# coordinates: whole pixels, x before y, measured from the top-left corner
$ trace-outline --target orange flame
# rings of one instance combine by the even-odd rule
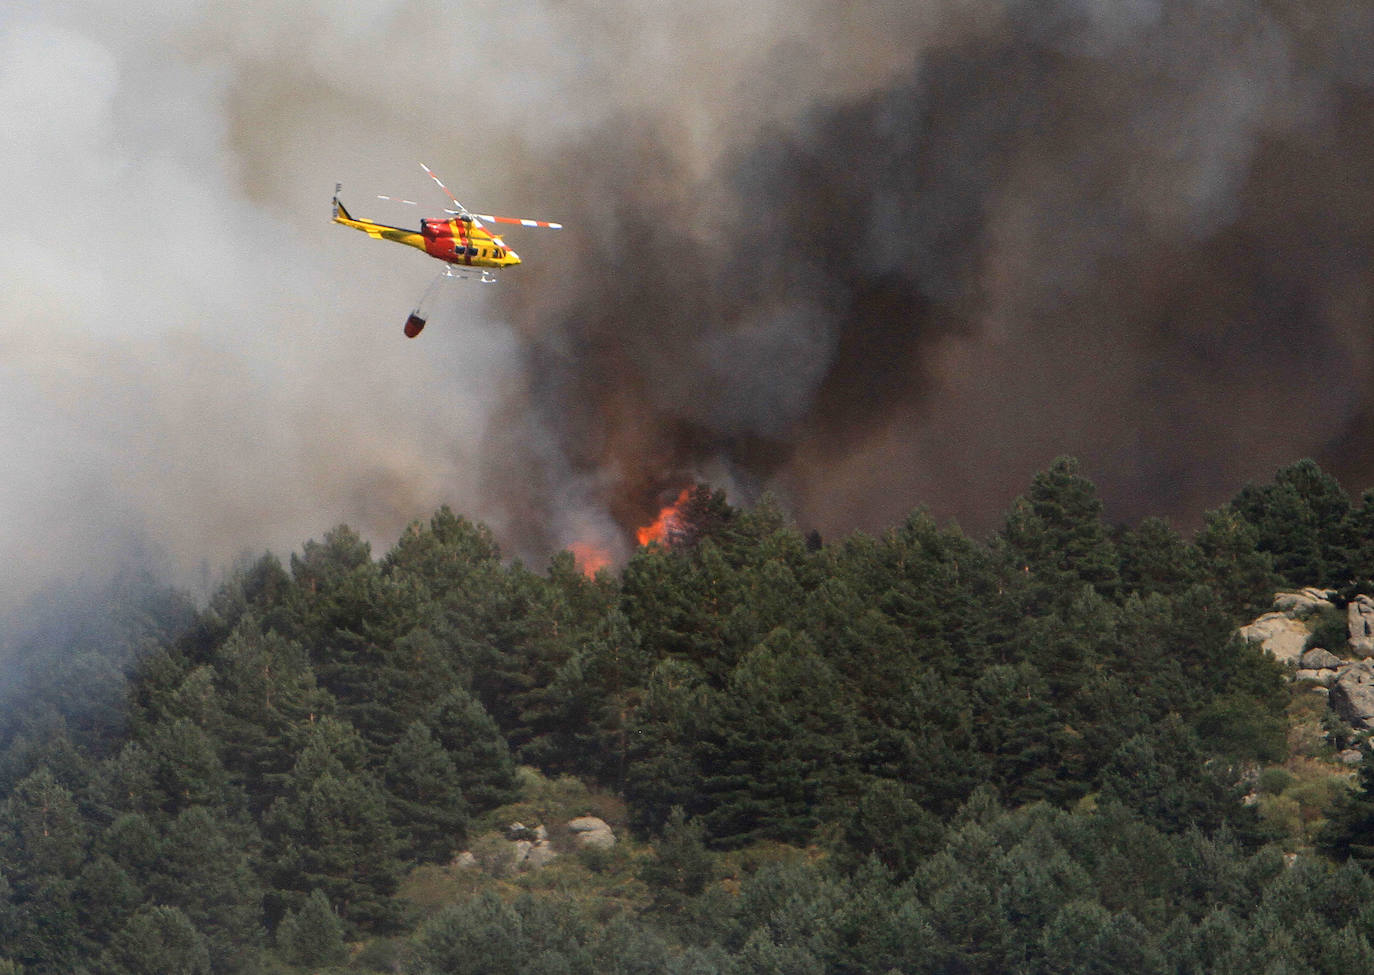
[[[671,536],[681,530],[681,510],[690,497],[691,489],[684,487],[675,502],[663,508],[653,522],[637,529],[636,534],[638,542],[641,546],[656,542],[663,543],[671,541]]]
[[[612,563],[612,558],[609,552],[593,543],[580,541],[570,545],[569,550],[572,554],[579,570],[588,578],[594,578],[597,572],[604,568],[608,568]]]

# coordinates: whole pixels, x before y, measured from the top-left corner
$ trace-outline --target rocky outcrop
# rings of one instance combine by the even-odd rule
[[[1311,632],[1304,622],[1284,612],[1271,612],[1260,617],[1250,624],[1240,628],[1239,633],[1243,639],[1260,644],[1263,649],[1283,663],[1297,663],[1303,652]]]
[[[1243,639],[1260,644],[1262,648],[1281,662],[1294,664],[1307,669],[1320,669],[1306,663],[1300,663],[1313,629],[1307,621],[1325,610],[1334,610],[1334,591],[1309,588],[1293,591],[1284,591],[1275,594],[1272,612],[1262,615],[1249,625],[1240,628],[1238,632]]]
[[[1374,655],[1374,600],[1366,595],[1358,595],[1349,602],[1347,609],[1349,640],[1349,647],[1352,654],[1359,656]]]
[[[1298,665],[1305,670],[1335,670],[1342,664],[1341,658],[1325,649],[1315,647],[1302,654]]]
[[[502,832],[489,833],[477,840],[472,850],[460,852],[452,863],[458,869],[478,869],[495,876],[507,876],[512,872],[540,868],[553,860],[560,854],[550,842],[548,831],[543,825],[530,827],[518,822],[510,823]],[[616,844],[617,839],[610,825],[598,817],[582,816],[567,822],[567,830],[579,848],[609,849]]]
[[[1336,680],[1330,687],[1329,701],[1331,708],[1355,729],[1374,729],[1374,665],[1367,661],[1359,661],[1342,667]]]
[[[567,824],[569,830],[573,833],[575,840],[580,847],[590,847],[606,849],[615,845],[617,840],[610,826],[602,819],[592,816],[585,816],[573,819]]]
[[[1301,655],[1295,676],[1295,680],[1312,682],[1323,687],[1331,687],[1339,678],[1339,669],[1346,663],[1329,651],[1322,648],[1314,647]]]
[[[1335,595],[1335,590],[1325,590],[1309,587],[1297,591],[1276,593],[1273,606],[1276,611],[1300,618],[1313,615],[1324,609],[1333,609],[1334,605],[1331,600]]]

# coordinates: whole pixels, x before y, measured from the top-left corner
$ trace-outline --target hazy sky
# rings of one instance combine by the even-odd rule
[[[442,503],[493,526],[509,550],[538,563],[554,548],[586,538],[623,555],[630,528],[688,480],[706,476],[744,499],[776,490],[804,523],[831,533],[881,526],[921,503],[982,531],[1056,454],[1077,453],[1120,518],[1159,512],[1186,522],[1285,462],[1313,454],[1359,488],[1369,483],[1371,158],[1373,16],[1361,2],[1251,4],[1242,0],[790,2],[323,0],[12,0],[0,10],[0,175],[8,240],[0,256],[0,603],[11,605],[45,581],[147,557],[187,583],[244,553],[287,552],[345,521],[383,548]],[[400,325],[437,270],[424,256],[330,224],[329,199],[337,179],[354,214],[405,224],[420,215],[374,199],[383,192],[442,206],[416,162],[428,162],[470,208],[564,221],[567,232],[513,231],[507,239],[527,261],[494,287],[452,285],[423,336],[406,341]]]

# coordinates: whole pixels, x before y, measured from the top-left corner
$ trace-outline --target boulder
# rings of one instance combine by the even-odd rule
[[[1359,749],[1351,748],[1343,750],[1337,754],[1337,758],[1342,764],[1349,765],[1358,765],[1362,760],[1362,754]]]
[[[557,857],[557,853],[549,843],[547,830],[542,824],[531,828],[517,822],[509,825],[506,829],[506,836],[513,848],[513,859],[515,866],[522,870],[542,867]]]
[[[1283,663],[1296,663],[1302,654],[1310,632],[1304,623],[1281,612],[1274,612],[1263,615],[1250,624],[1239,629],[1240,636],[1247,641],[1260,643],[1263,649]]]
[[[1299,665],[1302,669],[1312,670],[1335,669],[1341,665],[1341,659],[1326,649],[1320,648],[1314,648],[1304,653],[1301,657]]]
[[[1338,680],[1338,673],[1333,669],[1299,669],[1294,676],[1295,681],[1310,681],[1322,686],[1331,686]]]
[[[592,816],[582,816],[568,822],[567,827],[573,833],[576,843],[581,847],[609,848],[615,845],[616,838],[610,826],[602,819]]]
[[[526,840],[521,840],[513,842],[514,852],[514,863],[521,870],[540,868],[557,857],[557,852],[547,843],[543,843]]]
[[[1347,608],[1348,620],[1349,646],[1353,653],[1365,655],[1374,653],[1374,600],[1366,595],[1359,595],[1350,601]]]
[[[1374,665],[1363,661],[1342,668],[1336,681],[1331,685],[1329,701],[1332,708],[1353,727],[1360,729],[1374,729]]]
[[[1298,616],[1306,616],[1314,614],[1324,609],[1334,608],[1331,598],[1336,594],[1331,590],[1322,590],[1308,587],[1296,592],[1280,592],[1276,594],[1273,605],[1275,610]]]
[[[558,854],[549,843],[534,843],[529,850],[523,864],[524,866],[532,869],[542,867],[556,858]]]

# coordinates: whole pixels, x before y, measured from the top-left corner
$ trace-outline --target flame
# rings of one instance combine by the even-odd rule
[[[653,522],[637,529],[636,536],[638,543],[642,546],[654,542],[663,543],[670,542],[673,535],[681,531],[681,510],[690,497],[691,488],[684,488],[673,503],[664,507]]]
[[[602,569],[611,566],[613,560],[610,552],[591,542],[579,541],[569,545],[569,550],[572,554],[579,570],[588,578],[594,578],[597,572]]]

